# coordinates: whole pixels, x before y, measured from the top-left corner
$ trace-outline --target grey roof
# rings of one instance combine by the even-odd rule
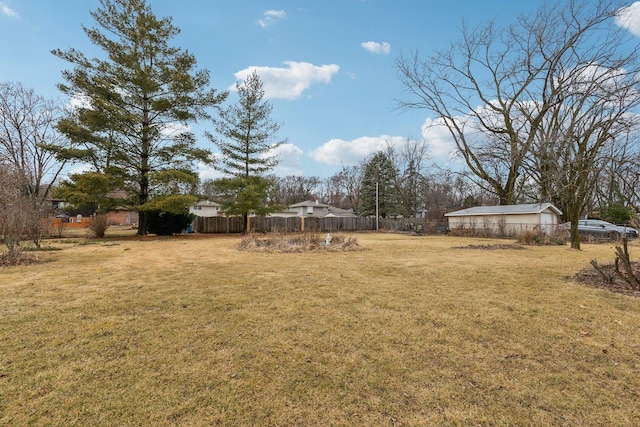
[[[216,206],[220,207],[221,205],[215,202],[208,200],[201,200],[196,203],[195,206]]]
[[[446,217],[455,216],[471,216],[494,215],[504,215],[535,214],[544,212],[546,210],[550,210],[558,215],[563,213],[551,203],[542,203],[540,204],[501,205],[495,206],[480,206],[469,208],[447,213],[445,215]]]
[[[337,217],[356,217],[356,216],[353,211],[354,210],[347,210],[331,206],[329,206],[329,215],[331,215]]]
[[[329,205],[321,203],[316,202],[316,201],[307,200],[302,202],[290,205],[289,204],[289,208],[306,207],[310,206],[323,207],[329,207]]]

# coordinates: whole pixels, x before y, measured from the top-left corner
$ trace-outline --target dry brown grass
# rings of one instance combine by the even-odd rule
[[[583,245],[583,252],[563,246],[527,247],[523,249],[471,250],[463,247],[514,243],[510,241],[444,237],[415,237],[387,234],[359,234],[358,243],[369,251],[292,253],[238,252],[239,237],[126,238],[62,244],[64,250],[40,254],[49,263],[0,269],[0,425],[205,425],[262,426],[324,425],[472,425],[565,426],[636,425],[640,415],[640,299],[582,286],[565,279],[596,258],[603,262],[613,258],[613,245]]]

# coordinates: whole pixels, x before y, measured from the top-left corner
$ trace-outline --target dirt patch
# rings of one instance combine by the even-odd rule
[[[640,291],[631,289],[629,284],[626,282],[615,273],[615,268],[614,264],[599,265],[598,267],[607,278],[606,280],[594,267],[587,267],[568,279],[574,280],[583,285],[608,290],[612,292],[620,293],[631,296],[640,297]],[[636,277],[640,277],[640,262],[633,262],[632,265]]]
[[[525,249],[522,245],[508,244],[497,244],[493,245],[471,245],[454,247],[454,249],[466,249],[487,250],[523,250]]]

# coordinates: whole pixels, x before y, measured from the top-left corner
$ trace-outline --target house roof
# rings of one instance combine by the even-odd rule
[[[306,207],[310,206],[319,207],[329,207],[329,205],[310,200],[308,200],[287,206],[290,208]]]
[[[475,216],[498,215],[510,215],[533,214],[541,213],[547,210],[550,210],[560,216],[563,212],[550,203],[542,203],[540,204],[501,205],[495,206],[479,206],[446,213],[444,217],[459,216]]]
[[[352,210],[347,210],[331,206],[329,206],[329,214],[326,216],[343,217],[356,217],[356,216]]]
[[[326,204],[310,200],[305,201],[294,204],[288,206],[288,211],[295,211],[299,208],[311,207],[324,209],[327,213],[326,217],[356,217],[352,210],[346,210],[342,209]]]
[[[201,200],[194,205],[197,206],[209,206],[220,207],[221,205],[215,202],[208,200]]]

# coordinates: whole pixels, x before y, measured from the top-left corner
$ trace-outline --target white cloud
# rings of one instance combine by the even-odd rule
[[[332,139],[310,153],[310,157],[320,163],[332,166],[346,166],[357,165],[372,155],[391,146],[399,151],[411,139],[401,136],[381,135],[373,137],[363,136],[350,141],[339,139]],[[455,160],[456,147],[447,129],[440,119],[433,119],[427,118],[422,125],[422,137],[428,148],[429,157],[438,164],[450,163]]]
[[[279,162],[274,171],[275,175],[279,176],[296,175],[303,175],[301,160],[303,154],[303,150],[291,143],[281,144],[272,154],[278,155]]]
[[[427,118],[424,122],[421,128],[421,132],[423,139],[427,142],[429,150],[429,155],[436,161],[447,161],[453,158],[457,150],[456,146],[447,127],[443,123],[442,119],[437,119]]]
[[[632,34],[636,36],[640,36],[640,2],[635,2],[628,7],[624,7],[618,10],[616,16],[615,21],[618,26],[629,30]]]
[[[0,3],[0,11],[5,15],[11,18],[13,18],[18,19],[19,17],[18,13],[16,12],[7,5],[1,2]]]
[[[285,11],[281,10],[268,10],[263,13],[263,18],[258,20],[259,25],[264,28],[270,26],[274,25],[278,20],[286,18],[287,15]]]
[[[406,138],[397,136],[382,135],[375,137],[361,137],[351,141],[347,141],[340,139],[332,139],[310,153],[310,156],[317,161],[329,165],[342,165],[349,166],[358,164],[364,160],[369,156],[381,150],[385,149],[387,145],[397,146],[405,143]]]
[[[386,55],[390,53],[391,47],[388,42],[384,42],[380,43],[371,41],[361,43],[361,47],[373,54],[382,54]]]
[[[163,136],[168,138],[177,136],[184,133],[190,132],[191,130],[189,126],[181,123],[168,123],[161,125],[160,132]]]
[[[91,101],[89,97],[82,93],[76,93],[71,96],[69,102],[65,106],[68,110],[73,111],[80,108],[87,109],[91,109]]]
[[[76,163],[78,164],[73,164],[69,169],[64,172],[60,178],[66,179],[70,179],[70,176],[76,174],[82,174],[88,172],[94,171],[93,167],[89,164],[85,163]]]
[[[198,162],[197,167],[197,172],[200,179],[202,181],[210,179],[215,179],[222,178],[223,174],[210,165],[206,164],[202,162]]]
[[[272,98],[293,100],[299,98],[303,91],[309,88],[311,84],[317,82],[326,84],[330,83],[332,78],[341,68],[337,65],[333,64],[317,66],[306,62],[298,62],[288,61],[283,63],[287,68],[271,67],[262,67],[254,66],[238,71],[234,75],[238,80],[243,80],[254,71],[258,73],[263,83],[263,88],[265,92],[265,98]],[[229,90],[236,90],[235,84]]]

